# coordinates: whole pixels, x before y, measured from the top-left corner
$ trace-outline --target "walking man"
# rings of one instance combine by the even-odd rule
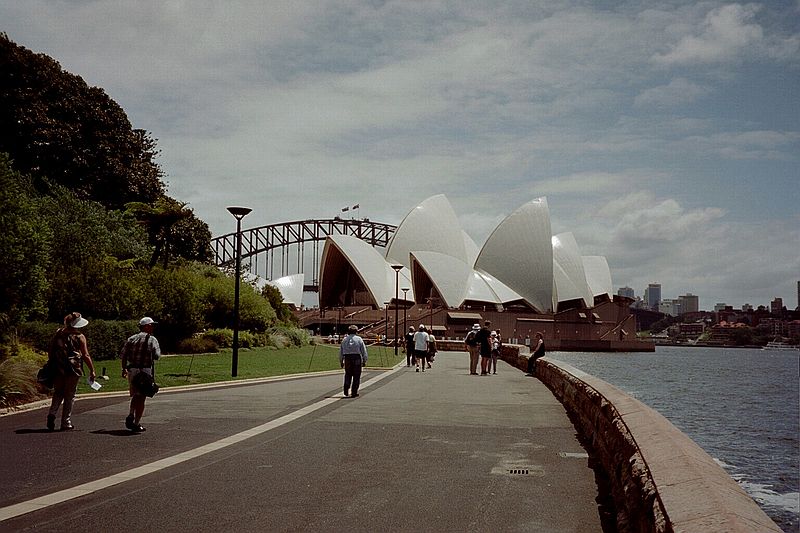
[[[143,317],[139,322],[140,332],[128,338],[121,350],[122,378],[127,377],[129,384],[129,393],[131,397],[129,414],[125,421],[126,428],[134,432],[141,432],[146,430],[140,423],[144,411],[146,396],[134,386],[134,380],[137,374],[142,373],[149,374],[152,378],[154,369],[154,361],[161,356],[160,346],[157,340],[153,335],[154,327],[158,323],[149,317]]]
[[[340,347],[340,362],[341,366],[345,371],[343,390],[344,397],[350,397],[355,398],[359,396],[358,392],[362,371],[362,367],[366,365],[368,358],[367,348],[362,338],[356,334],[358,330],[357,325],[350,325],[347,333]],[[352,383],[352,394],[350,394],[351,388]]]
[[[408,331],[405,335],[406,351],[407,367],[410,367],[412,362],[414,361],[414,338],[415,330],[413,326],[410,326]]]
[[[416,361],[416,372],[420,372],[420,365],[422,368],[422,372],[424,372],[427,360],[429,336],[424,325],[420,324],[418,330],[414,335],[414,349]]]

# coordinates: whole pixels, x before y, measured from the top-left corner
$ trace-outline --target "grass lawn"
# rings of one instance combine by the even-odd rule
[[[156,382],[162,387],[167,387],[274,376],[339,369],[338,346],[332,345],[319,345],[279,350],[264,348],[240,349],[238,356],[238,376],[231,379],[232,353],[230,349],[213,354],[164,356],[156,362]],[[119,360],[95,361],[95,369],[99,376],[104,366],[109,380],[97,379],[102,386],[101,392],[124,391],[128,389],[127,379],[121,378],[121,366]],[[391,367],[406,357],[401,350],[395,358],[393,348],[373,346],[369,350],[368,367]],[[92,394],[88,385],[83,378],[78,386],[78,392]]]

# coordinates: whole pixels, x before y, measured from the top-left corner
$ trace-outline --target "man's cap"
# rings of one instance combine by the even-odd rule
[[[352,332],[354,333],[358,331],[358,327],[355,325],[350,325],[348,328],[348,332]]]
[[[473,325],[472,329],[475,330],[479,330],[481,329],[480,325],[476,323],[476,324]]]
[[[491,331],[491,334],[489,335],[493,336],[497,336],[497,335],[496,331]]]
[[[409,330],[413,331],[414,329],[414,327],[413,326],[409,326]]]
[[[157,322],[150,317],[143,317],[139,322],[139,326],[143,326],[157,324]]]

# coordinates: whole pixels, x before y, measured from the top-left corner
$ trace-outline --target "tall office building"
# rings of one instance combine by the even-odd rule
[[[686,295],[679,296],[678,300],[680,304],[681,313],[699,312],[699,297],[691,293],[687,293]]]
[[[800,310],[800,281],[798,281],[797,284],[797,305],[796,309],[799,310]]]
[[[661,300],[661,283],[650,283],[645,291],[645,295],[644,299],[648,307],[653,310],[658,310],[658,306]]]
[[[782,298],[777,297],[770,302],[770,310],[772,314],[778,315],[782,314],[783,302]]]
[[[619,288],[617,294],[620,296],[627,297],[632,299],[636,298],[635,297],[634,289],[626,286],[627,287],[623,287]],[[798,285],[800,289],[800,281]]]

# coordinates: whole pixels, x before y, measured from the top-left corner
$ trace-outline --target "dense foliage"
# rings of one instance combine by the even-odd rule
[[[123,109],[100,88],[88,86],[82,78],[62,70],[58,62],[43,54],[37,54],[12,42],[5,33],[0,36],[0,151],[10,153],[19,172],[37,177],[46,177],[73,190],[81,198],[94,200],[117,210],[130,201],[154,202],[165,193],[161,170],[153,160],[157,154],[154,140],[145,131],[133,129]]]

